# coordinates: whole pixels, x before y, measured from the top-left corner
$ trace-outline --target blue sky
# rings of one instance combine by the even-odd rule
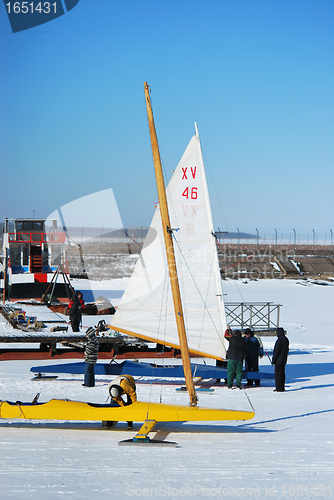
[[[0,220],[6,217],[45,217],[59,207],[77,198],[112,187],[124,225],[150,225],[157,199],[142,83],[147,80],[152,90],[152,101],[164,168],[168,180],[194,132],[194,122],[198,122],[211,197],[215,227],[223,230],[277,228],[294,228],[308,231],[333,229],[334,131],[334,1],[322,0],[80,0],[77,6],[60,18],[39,27],[12,34],[4,5],[0,5],[0,58],[1,68],[0,151],[1,173]]]

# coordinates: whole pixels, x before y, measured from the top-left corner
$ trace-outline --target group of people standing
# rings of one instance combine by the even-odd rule
[[[245,359],[245,369],[248,373],[247,382],[247,386],[260,386],[260,378],[251,379],[251,373],[259,372],[259,358],[263,358],[263,347],[259,340],[254,334],[251,329],[247,328],[244,332],[244,338],[239,330],[232,331],[229,327],[225,333],[225,338],[229,343],[229,347],[227,351],[227,370],[228,376],[227,381],[228,389],[232,387],[235,378],[236,382],[236,386],[241,389],[241,384],[243,372],[243,362]],[[275,367],[275,392],[285,392],[285,367],[289,350],[289,341],[286,336],[283,328],[277,328],[277,340],[274,347],[272,363]]]
[[[235,378],[236,382],[236,386],[241,389],[241,384],[243,373],[243,361],[245,361],[245,371],[247,371],[247,386],[260,386],[260,378],[255,377],[251,379],[251,374],[259,372],[259,358],[263,358],[263,348],[262,344],[254,334],[250,328],[245,329],[243,337],[240,330],[233,331],[229,326],[225,333],[225,338],[229,343],[229,347],[227,351],[227,381],[228,389],[232,387]],[[275,367],[275,392],[285,392],[285,367],[289,350],[289,341],[286,336],[283,328],[277,328],[277,340],[274,347],[272,363]],[[98,358],[99,342],[95,328],[89,327],[86,332],[87,339],[87,343],[85,347],[85,370],[83,387],[95,387],[95,377],[94,368]],[[132,376],[124,375],[114,380],[109,386],[109,394],[116,402],[122,406],[136,402],[136,389],[135,382]],[[73,332],[79,332],[82,321],[82,311],[84,304],[82,293],[77,291],[73,296],[69,304],[69,316],[71,325]],[[128,395],[126,404],[122,398],[122,394]],[[129,428],[133,424],[129,422]]]

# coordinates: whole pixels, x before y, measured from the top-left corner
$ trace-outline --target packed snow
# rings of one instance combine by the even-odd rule
[[[268,498],[283,499],[298,498],[333,498],[334,446],[333,418],[334,414],[334,331],[334,286],[320,282],[285,280],[231,280],[222,282],[226,301],[282,303],[280,324],[286,329],[290,344],[290,353],[286,372],[287,378],[286,393],[275,393],[273,380],[262,381],[261,387],[242,391],[216,387],[212,393],[199,393],[201,406],[251,410],[251,404],[255,409],[255,418],[246,422],[172,423],[158,424],[151,437],[178,442],[178,447],[118,447],[119,441],[131,438],[142,424],[134,422],[134,431],[128,431],[124,422],[109,430],[104,430],[99,422],[24,421],[0,419],[1,499],[38,499],[69,498],[73,499],[180,498]],[[0,366],[0,396],[2,400],[31,401],[38,392],[41,403],[55,397],[100,403],[107,401],[107,379],[98,376],[96,388],[82,387],[82,376],[60,375],[57,380],[33,381],[30,367],[51,361],[1,361]],[[174,390],[175,386],[137,384],[138,399],[169,403],[188,403],[188,394]],[[269,362],[276,337],[262,337],[266,354],[261,361],[263,371],[274,370]],[[127,279],[97,283],[98,291],[124,291]],[[108,296],[115,305],[119,298]],[[0,329],[7,328],[1,319]]]

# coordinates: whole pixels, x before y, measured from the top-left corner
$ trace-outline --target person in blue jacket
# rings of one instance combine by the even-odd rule
[[[263,358],[263,348],[260,344],[258,337],[254,336],[254,332],[248,327],[244,332],[246,342],[245,365],[245,371],[250,372],[259,372],[259,358]],[[256,386],[260,386],[260,379],[251,379],[248,372],[247,385],[252,387],[254,383]]]
[[[277,330],[277,339],[274,348],[273,353],[272,364],[275,365],[275,392],[285,392],[285,367],[287,360],[289,349],[289,341],[285,334],[284,328],[279,327]]]

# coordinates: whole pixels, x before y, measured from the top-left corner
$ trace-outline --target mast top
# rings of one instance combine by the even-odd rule
[[[199,134],[198,129],[197,122],[194,123],[195,127],[195,134],[197,138],[199,138]]]

